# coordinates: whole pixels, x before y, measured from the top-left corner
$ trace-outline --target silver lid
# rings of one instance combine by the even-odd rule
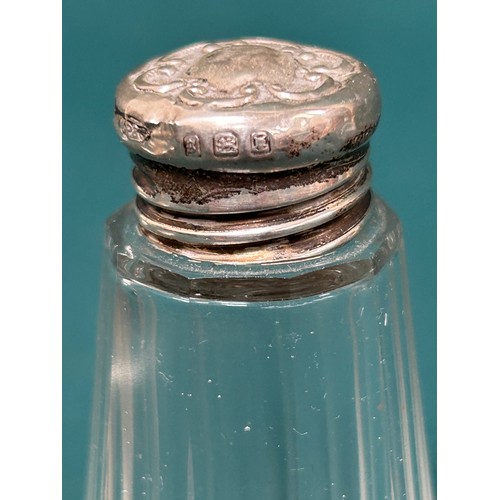
[[[278,40],[255,38],[241,40],[196,44],[148,62],[126,77],[118,87],[115,110],[115,127],[131,153],[134,164],[133,179],[138,196],[136,206],[138,221],[145,234],[166,249],[195,259],[239,263],[281,261],[312,258],[343,244],[357,233],[370,205],[370,165],[368,159],[368,141],[380,118],[380,98],[375,78],[364,64],[344,54]]]
[[[139,67],[120,83],[116,94],[115,125],[121,139],[132,152],[155,162],[191,169],[200,169],[234,173],[273,172],[334,161],[360,148],[372,135],[380,116],[380,97],[375,77],[363,63],[343,53],[271,39],[250,38],[239,40],[195,44],[154,59]]]

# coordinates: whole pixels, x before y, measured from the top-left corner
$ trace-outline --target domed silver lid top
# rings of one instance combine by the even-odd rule
[[[273,39],[253,38],[239,40],[195,44],[149,61],[127,76],[119,85],[116,96],[115,125],[120,138],[133,153],[157,162],[180,167],[228,172],[270,172],[312,165],[340,158],[357,149],[369,139],[377,124],[380,114],[380,97],[375,77],[363,63],[342,53]]]

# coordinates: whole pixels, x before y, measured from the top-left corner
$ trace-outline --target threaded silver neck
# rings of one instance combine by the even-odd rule
[[[285,172],[249,174],[238,174],[185,169],[161,164],[135,156],[134,183],[138,194],[136,208],[140,224],[145,233],[167,249],[197,259],[225,262],[260,262],[301,259],[315,256],[346,242],[355,235],[369,205],[370,168],[367,158],[367,147],[362,152],[331,162]]]

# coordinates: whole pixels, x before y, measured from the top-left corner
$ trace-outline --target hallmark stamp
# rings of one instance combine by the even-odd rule
[[[239,155],[239,150],[238,137],[232,132],[219,132],[214,135],[213,144],[214,142],[214,155],[222,157],[231,157]]]
[[[141,143],[145,142],[149,139],[151,134],[147,127],[137,120],[131,117],[126,118],[121,116],[118,119],[118,124],[120,131],[125,138],[129,140],[134,141]]]
[[[270,134],[266,131],[256,131],[251,134],[250,140],[251,142],[251,153],[256,154],[266,154],[271,152],[271,139]]]
[[[189,134],[184,137],[183,142],[184,147],[186,156],[201,156],[201,153],[199,137],[195,134]]]

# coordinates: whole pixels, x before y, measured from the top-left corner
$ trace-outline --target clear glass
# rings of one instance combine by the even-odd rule
[[[356,239],[325,256],[298,263],[251,266],[234,266],[199,263],[161,251],[140,233],[131,204],[109,219],[104,263],[101,318],[87,500],[143,499],[260,500],[329,500],[433,499],[428,467],[401,235],[396,216],[376,197],[363,227]],[[205,298],[212,278],[216,295],[227,298]],[[322,276],[321,272],[333,269],[336,278]],[[276,289],[260,286],[267,278]],[[203,289],[195,283],[208,279]],[[274,300],[255,299],[266,294]],[[325,291],[317,289],[322,278]],[[279,295],[292,298],[276,300]]]

